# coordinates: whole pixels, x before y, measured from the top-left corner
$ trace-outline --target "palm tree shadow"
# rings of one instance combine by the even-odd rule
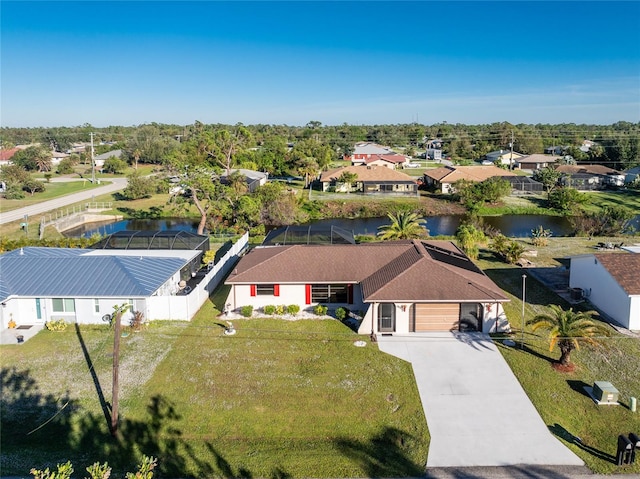
[[[552,426],[548,426],[549,430],[556,436],[571,444],[575,445],[586,452],[599,459],[615,464],[616,460],[615,456],[595,448],[587,444],[583,443],[582,439],[572,434],[562,426],[556,423]]]

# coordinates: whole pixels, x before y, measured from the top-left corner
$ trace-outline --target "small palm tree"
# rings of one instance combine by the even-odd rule
[[[415,213],[406,212],[399,212],[394,215],[389,212],[388,216],[391,220],[391,224],[383,225],[378,228],[380,230],[377,235],[380,239],[385,240],[408,239],[415,239],[428,236],[429,232],[425,227],[427,221]]]
[[[540,329],[549,330],[550,350],[551,352],[557,344],[560,349],[561,355],[559,359],[559,363],[564,366],[570,366],[570,355],[573,350],[579,348],[579,343],[582,342],[595,345],[599,344],[596,337],[599,335],[609,336],[610,332],[605,326],[595,321],[593,318],[595,311],[581,312],[574,312],[571,307],[569,310],[563,310],[560,306],[554,305],[550,305],[552,314],[539,314],[526,323],[532,326],[533,331]]]

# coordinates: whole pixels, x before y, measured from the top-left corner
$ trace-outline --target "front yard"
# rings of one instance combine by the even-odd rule
[[[109,461],[116,471],[131,468],[140,452],[160,457],[161,474],[171,477],[333,477],[417,476],[424,474],[429,436],[410,364],[379,352],[378,347],[334,320],[235,320],[236,335],[226,336],[212,303],[207,302],[192,323],[154,323],[146,330],[122,339],[121,362],[120,436],[117,441],[109,437],[106,418],[111,394],[112,332],[102,328],[82,328],[79,336],[72,328],[62,333],[44,331],[23,345],[3,347],[2,438],[2,474],[26,475],[31,467],[44,467],[71,459],[77,472],[95,461]],[[366,340],[366,347],[354,347],[355,340]]]

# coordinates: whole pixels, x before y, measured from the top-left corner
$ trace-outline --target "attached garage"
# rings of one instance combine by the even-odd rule
[[[459,303],[432,303],[428,304],[414,304],[412,314],[413,332],[444,331],[456,331],[459,329],[460,307]]]
[[[412,322],[412,331],[417,332],[442,331],[457,331],[461,330],[468,331],[482,330],[482,306],[477,303],[424,303],[413,305],[411,318]]]

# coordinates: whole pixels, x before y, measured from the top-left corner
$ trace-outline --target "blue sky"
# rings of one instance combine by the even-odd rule
[[[1,1],[0,122],[3,126],[135,125],[149,122],[187,124],[194,122],[303,125],[314,119],[325,124],[465,123],[586,123],[607,124],[620,121],[640,122],[640,2],[580,1],[502,1],[320,2],[304,1],[170,2],[81,2]]]

